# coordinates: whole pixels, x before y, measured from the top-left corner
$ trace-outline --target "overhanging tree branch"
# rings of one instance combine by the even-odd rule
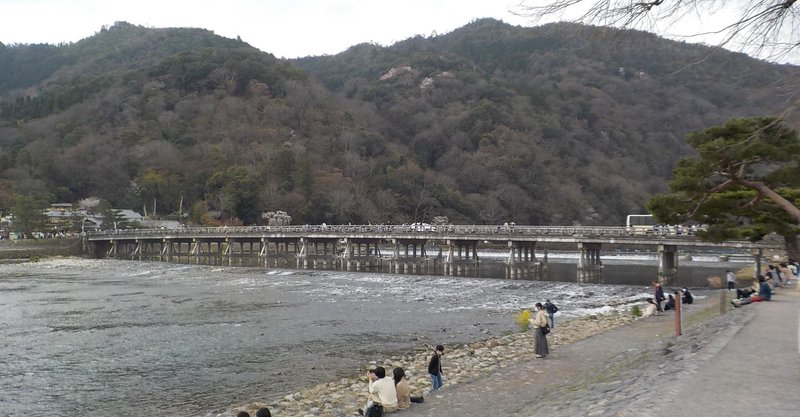
[[[780,59],[800,45],[800,17],[796,11],[796,0],[682,0],[667,2],[663,0],[642,1],[620,0],[527,0],[522,2],[514,12],[518,15],[530,17],[536,20],[558,18],[586,24],[594,24],[617,27],[623,29],[639,29],[657,32],[659,27],[670,28],[681,21],[691,18],[698,18],[704,22],[721,21],[718,28],[681,35],[686,38],[707,38],[711,36],[723,36],[717,43],[718,47],[736,49],[769,58]],[[731,15],[728,21],[721,20],[719,10],[741,10]]]
[[[736,178],[735,183],[754,190],[772,201],[793,217],[797,223],[800,223],[800,210],[789,201],[784,198],[779,194],[762,182],[749,180],[742,178]]]

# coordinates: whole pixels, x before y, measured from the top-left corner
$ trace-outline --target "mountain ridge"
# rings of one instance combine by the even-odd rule
[[[675,161],[691,152],[682,137],[689,131],[724,122],[727,118],[780,113],[778,81],[790,82],[798,68],[766,63],[736,53],[718,53],[698,62],[706,47],[664,40],[648,34],[565,24],[523,28],[483,18],[447,34],[426,38],[417,36],[386,47],[360,43],[339,54],[290,60],[278,59],[239,40],[222,38],[204,29],[153,29],[119,23],[77,43],[64,46],[0,47],[0,205],[7,208],[12,194],[27,191],[49,200],[72,201],[91,196],[103,197],[119,207],[169,213],[188,203],[194,222],[212,222],[209,211],[248,223],[258,222],[262,211],[286,210],[300,223],[409,223],[443,215],[458,223],[619,224],[628,212],[641,212],[648,197],[664,190]]]

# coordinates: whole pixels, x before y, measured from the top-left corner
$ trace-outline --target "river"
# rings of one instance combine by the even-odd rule
[[[574,264],[552,262],[548,281],[537,281],[435,276],[184,265],[164,263],[68,258],[38,262],[0,265],[0,412],[5,416],[203,416],[252,401],[269,402],[301,387],[362,371],[367,362],[429,344],[463,343],[514,330],[513,312],[549,298],[560,306],[559,320],[623,307],[650,294],[647,285],[579,284],[557,280],[574,274]],[[610,262],[605,276],[629,276],[654,275],[651,259],[623,267]],[[724,274],[725,263],[684,267],[680,270],[686,277]]]

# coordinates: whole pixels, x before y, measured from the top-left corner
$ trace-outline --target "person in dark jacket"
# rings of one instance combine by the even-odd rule
[[[661,284],[660,283],[656,283],[655,285],[654,298],[656,306],[657,311],[659,312],[663,312],[661,304],[665,299],[665,297],[663,289]]]
[[[682,303],[685,304],[692,304],[693,302],[693,296],[690,291],[686,288],[683,288],[682,291],[683,295],[682,296]]]
[[[668,298],[663,308],[665,310],[663,311],[675,310],[675,299],[672,294],[668,294]]]
[[[432,383],[433,384],[432,391],[437,390],[442,387],[443,383],[443,373],[442,368],[441,357],[444,352],[444,347],[441,345],[437,345],[431,358],[428,367],[428,371],[431,377]]]
[[[757,285],[758,283],[758,293],[752,293],[747,297],[739,299],[732,300],[731,303],[736,307],[749,304],[753,302],[770,301],[772,293],[772,289],[766,281],[765,277],[759,274]]]
[[[548,299],[544,304],[544,308],[548,315],[550,328],[554,328],[554,314],[559,311],[558,307],[554,304]]]

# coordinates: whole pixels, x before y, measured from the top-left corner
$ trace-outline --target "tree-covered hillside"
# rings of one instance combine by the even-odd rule
[[[194,222],[210,221],[208,212],[254,224],[262,211],[285,210],[298,222],[414,222],[445,214],[454,222],[479,222],[619,224],[626,213],[640,210],[651,195],[664,191],[675,161],[690,152],[682,138],[689,131],[719,123],[733,116],[775,114],[784,108],[779,82],[791,79],[797,68],[763,63],[740,54],[714,53],[703,47],[672,42],[642,33],[619,34],[606,29],[553,25],[525,30],[492,20],[479,20],[444,36],[412,38],[389,47],[361,44],[339,55],[308,58],[290,62],[201,29],[151,29],[120,23],[71,45],[0,45],[0,209],[7,209],[13,194],[32,194],[49,201],[74,201],[96,195],[116,206],[161,215],[190,210]]]
[[[485,18],[441,37],[409,39],[388,48],[361,44],[339,55],[301,59],[298,64],[342,96],[371,103],[384,122],[381,133],[407,145],[407,153],[423,166],[457,187],[475,210],[488,222],[511,218],[537,223],[620,223],[625,212],[637,212],[650,194],[663,190],[677,158],[689,152],[682,138],[689,131],[721,122],[734,115],[774,114],[786,107],[780,88],[797,70],[756,61],[741,54],[711,53],[710,48],[667,41],[645,33],[620,33],[611,30],[571,25],[550,25],[534,29],[516,27]]]

